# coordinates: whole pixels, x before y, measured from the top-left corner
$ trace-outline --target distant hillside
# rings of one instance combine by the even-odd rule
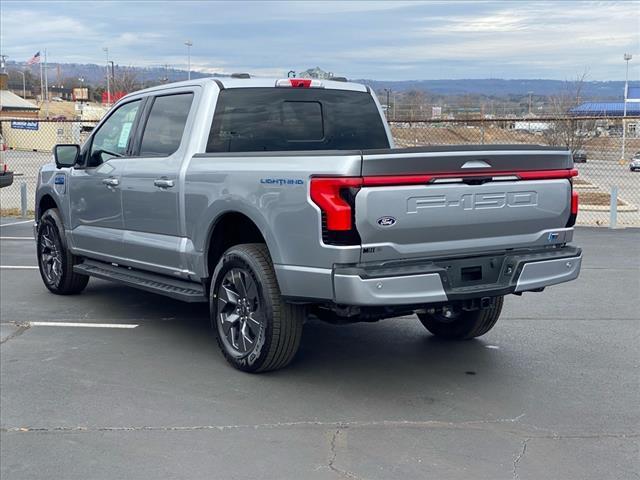
[[[476,79],[388,81],[364,79],[352,80],[366,84],[379,92],[386,88],[398,93],[410,91],[426,91],[432,94],[444,96],[477,95],[498,98],[513,96],[526,96],[531,92],[537,97],[557,95],[567,88],[567,81],[536,79]],[[59,76],[59,80],[83,78],[86,83],[93,86],[104,86],[106,69],[104,65],[88,64],[49,64],[49,85],[55,84]],[[141,87],[164,82],[172,82],[187,79],[187,71],[166,66],[142,67],[134,67],[115,65],[115,75],[125,70],[134,73],[136,81]],[[588,81],[584,83],[581,96],[586,100],[621,100],[623,96],[624,81]],[[34,65],[30,67],[10,61],[6,63],[8,70],[27,70],[34,84],[39,82],[39,65]],[[191,71],[192,78],[215,76],[224,77],[229,75],[221,74],[211,74]]]
[[[400,81],[355,80],[366,84],[377,91],[388,88],[396,92],[404,92],[413,90],[426,91],[438,95],[484,95],[488,97],[525,96],[531,92],[536,96],[550,96],[559,94],[565,90],[568,82],[557,80],[531,79],[517,79],[513,80],[499,79],[465,79],[461,80],[422,80]],[[624,81],[587,81],[583,84],[581,96],[585,99],[594,100],[622,100],[624,89]]]

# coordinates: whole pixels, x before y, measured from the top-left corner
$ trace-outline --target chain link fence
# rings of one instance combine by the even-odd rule
[[[640,227],[640,171],[634,172],[630,170],[630,160],[640,149],[640,117],[626,117],[624,137],[622,119],[596,117],[584,118],[549,117],[545,118],[394,121],[389,122],[397,147],[467,144],[531,144],[554,145],[573,150],[579,176],[573,181],[580,198],[580,206],[577,224],[584,225],[631,226]]]
[[[389,121],[397,147],[468,144],[534,144],[570,146],[577,157],[586,158],[586,163],[575,163],[580,173],[574,183],[580,195],[580,211],[577,224],[588,225],[611,225],[612,219],[619,226],[640,226],[640,172],[631,172],[629,164],[631,157],[640,150],[640,117],[627,117],[624,143],[621,118],[583,118],[578,120],[564,118],[439,120]],[[16,119],[0,121],[0,132],[7,149],[1,152],[2,160],[15,175],[13,185],[0,189],[0,207],[2,215],[20,215],[25,207],[29,215],[33,212],[38,169],[52,160],[52,147],[58,143],[83,143],[97,122],[89,121],[55,121]],[[612,213],[612,190],[616,206]]]
[[[54,145],[62,143],[82,144],[88,137],[97,121],[56,121],[32,119],[10,119],[0,121],[0,133],[4,146],[0,146],[1,152],[1,161],[7,165],[7,169],[14,172],[13,184],[0,189],[0,211],[2,215],[22,215],[25,208],[28,215],[32,215],[34,210],[35,194],[38,173],[41,166],[53,161],[52,152]]]

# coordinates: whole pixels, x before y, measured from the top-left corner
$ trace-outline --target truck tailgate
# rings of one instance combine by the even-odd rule
[[[355,199],[355,223],[362,242],[362,262],[477,253],[566,243],[571,240],[572,229],[567,227],[572,211],[572,186],[569,178],[575,174],[569,152],[541,147],[466,147],[424,149],[388,150],[384,152],[363,152],[363,185]]]

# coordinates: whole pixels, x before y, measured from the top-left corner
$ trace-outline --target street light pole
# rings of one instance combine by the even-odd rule
[[[19,70],[16,72],[22,75],[23,82],[23,98],[26,99],[26,89],[25,74],[23,71]]]
[[[191,78],[191,72],[190,51],[193,44],[191,40],[188,40],[183,43],[187,46],[188,56],[188,80],[192,79]]]
[[[107,87],[107,104],[111,103],[110,83],[109,66],[109,51],[108,47],[104,47],[103,50],[106,54],[107,77],[106,79]]]
[[[625,85],[624,90],[623,112],[622,125],[623,132],[622,133],[622,147],[621,158],[620,163],[623,164],[625,160],[625,154],[626,132],[626,125],[625,123],[627,112],[628,82],[628,78],[629,62],[632,58],[632,55],[626,52],[623,57],[626,63]]]

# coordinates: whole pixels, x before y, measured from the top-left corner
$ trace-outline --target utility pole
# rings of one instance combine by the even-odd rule
[[[188,80],[192,79],[191,78],[191,67],[190,54],[191,48],[193,45],[192,41],[190,40],[188,40],[183,43],[187,46],[188,58]]]
[[[625,84],[624,91],[623,111],[622,126],[623,131],[622,134],[622,149],[620,163],[624,165],[625,159],[625,154],[626,132],[626,126],[625,122],[627,113],[628,84],[629,61],[632,59],[632,55],[626,52],[623,57],[626,64]]]
[[[111,85],[115,95],[116,91],[115,72],[114,66],[114,62],[112,60],[108,62],[111,66],[110,74],[111,76]]]
[[[103,50],[106,54],[107,76],[106,74],[107,92],[107,104],[111,104],[110,78],[109,71],[109,51],[108,47],[104,47]]]
[[[529,97],[528,110],[528,115],[531,116],[532,112],[532,91],[529,91],[528,93]]]
[[[387,120],[389,119],[390,115],[390,99],[391,89],[387,88],[383,89],[386,93],[386,108]]]

